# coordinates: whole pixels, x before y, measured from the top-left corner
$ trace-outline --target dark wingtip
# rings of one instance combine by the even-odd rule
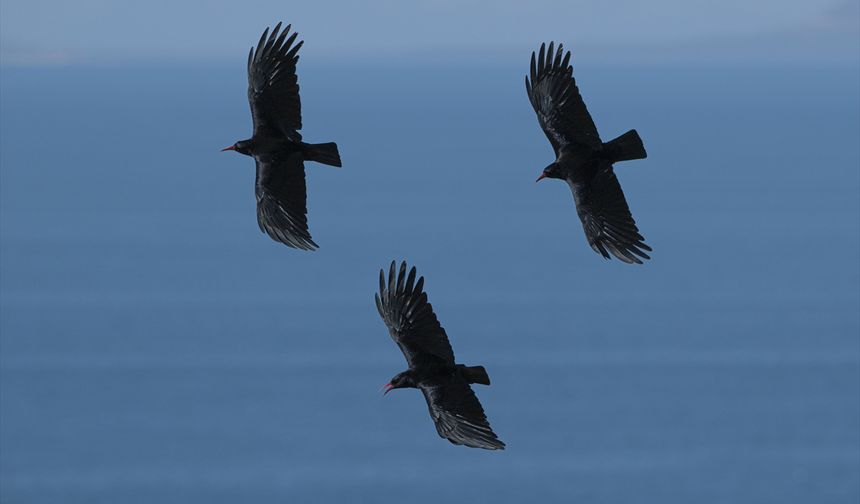
[[[404,293],[408,296],[412,295],[414,287],[415,278],[417,273],[417,269],[414,265],[410,270],[407,278],[406,283],[404,290]]]
[[[395,289],[397,293],[403,292],[404,282],[405,282],[406,262],[402,261],[400,265],[399,271],[397,276],[397,280]]]
[[[375,297],[375,302],[378,312],[383,319],[385,319],[384,307],[383,306],[380,296],[380,294],[376,293],[375,292],[374,299]]]
[[[392,261],[389,271],[389,275],[387,289],[387,293],[389,297],[393,294],[391,294],[395,289],[395,285],[396,277],[395,273],[396,269],[396,261]]]

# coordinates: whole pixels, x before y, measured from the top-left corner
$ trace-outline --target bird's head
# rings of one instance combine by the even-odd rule
[[[222,152],[227,151],[235,151],[245,155],[252,155],[251,148],[251,140],[242,140],[238,141],[232,145],[222,149]]]
[[[561,169],[557,162],[553,162],[545,168],[541,174],[536,181],[537,182],[545,178],[554,178],[563,179],[564,177],[561,171]]]
[[[409,371],[405,371],[396,375],[386,384],[383,387],[385,394],[394,389],[401,388],[416,388],[416,383]]]

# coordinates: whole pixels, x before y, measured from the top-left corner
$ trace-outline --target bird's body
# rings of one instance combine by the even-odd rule
[[[479,383],[489,386],[488,377],[485,379],[481,373],[485,373],[480,366],[470,367],[460,364],[451,365],[440,361],[438,362],[417,363],[402,373],[404,378],[415,384],[415,388],[428,389],[437,389],[456,381],[464,381],[468,384]]]
[[[439,435],[454,444],[492,450],[504,448],[505,444],[499,440],[490,427],[482,407],[470,386],[475,383],[489,385],[490,381],[485,369],[481,366],[466,366],[456,363],[447,335],[436,317],[423,289],[424,277],[417,279],[414,266],[406,275],[406,262],[402,263],[398,274],[392,261],[387,282],[384,271],[380,271],[380,291],[376,298],[377,308],[393,339],[401,349],[407,361],[408,369],[398,374],[386,385],[387,391],[398,388],[416,388],[422,391]]]
[[[594,250],[608,259],[612,255],[626,263],[639,263],[650,258],[645,252],[652,250],[644,242],[633,219],[614,171],[613,164],[620,161],[645,158],[646,152],[637,132],[633,129],[609,142],[603,143],[576,85],[569,62],[570,52],[563,54],[562,45],[554,52],[554,44],[550,43],[548,52],[543,44],[538,57],[532,52],[530,75],[526,77],[527,94],[542,127],[556,154],[556,160],[545,168],[538,181],[544,178],[555,178],[565,180],[571,188],[578,213],[589,243]]]
[[[580,144],[572,144],[561,149],[557,157],[555,162],[558,166],[559,174],[566,180],[579,184],[585,183],[593,178],[596,173],[611,166],[611,161],[606,158],[602,150],[595,150]]]
[[[339,167],[342,163],[335,143],[315,144],[304,143],[298,131],[302,128],[300,99],[296,73],[297,53],[303,42],[294,43],[297,33],[288,38],[290,25],[280,32],[281,23],[270,34],[267,27],[255,49],[251,49],[248,58],[248,97],[254,125],[253,137],[240,141],[223,150],[233,150],[255,158],[257,170],[255,189],[257,204],[257,219],[261,230],[277,241],[298,249],[313,250],[318,247],[311,237],[308,227],[306,201],[307,197],[304,161],[314,161]]]

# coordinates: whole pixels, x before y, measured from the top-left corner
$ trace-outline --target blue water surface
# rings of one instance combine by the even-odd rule
[[[605,141],[635,126],[645,141],[649,159],[616,165],[631,208],[654,254],[644,267],[604,261],[587,246],[567,186],[557,181],[533,182],[552,156],[524,93],[522,60],[422,65],[415,63],[300,63],[306,141],[338,141],[344,169],[308,164],[309,220],[319,252],[297,252],[261,235],[255,222],[252,160],[218,150],[251,133],[242,65],[2,68],[0,127],[0,499],[5,503],[468,502],[856,503],[860,495],[860,111],[857,67],[578,66],[579,84]],[[455,447],[437,437],[420,393],[406,390],[380,397],[378,387],[406,366],[373,307],[378,270],[397,257],[416,264],[460,362],[486,365],[494,384],[476,389],[496,432],[509,446],[503,453]]]

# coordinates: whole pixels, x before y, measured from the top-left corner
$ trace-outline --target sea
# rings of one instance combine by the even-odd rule
[[[244,61],[0,68],[0,499],[4,503],[525,503],[857,503],[860,495],[860,73],[857,66],[782,64],[585,63],[576,67],[577,82],[605,141],[636,127],[648,151],[647,159],[616,164],[616,172],[654,259],[641,266],[605,260],[588,248],[568,187],[557,180],[534,181],[553,156],[524,92],[522,59],[454,61],[300,62],[305,141],[338,143],[344,168],[307,164],[309,222],[318,252],[290,250],[260,234],[255,215],[253,160],[220,149],[251,135]],[[407,366],[373,305],[379,271],[395,260],[415,265],[460,363],[486,366],[493,384],[474,388],[506,450],[491,452],[453,445],[438,437],[420,392],[400,389],[382,397],[379,387]]]

